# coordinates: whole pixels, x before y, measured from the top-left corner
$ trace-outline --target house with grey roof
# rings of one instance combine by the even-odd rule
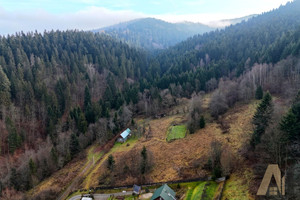
[[[139,195],[141,192],[141,186],[135,185],[133,187],[133,193]]]

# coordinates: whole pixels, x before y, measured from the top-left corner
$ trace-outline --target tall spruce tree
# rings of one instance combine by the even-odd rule
[[[78,153],[79,153],[80,149],[79,142],[77,137],[76,134],[73,133],[71,136],[70,143],[70,147],[69,145],[70,150],[70,154],[72,158]]]
[[[291,107],[288,112],[282,119],[280,125],[280,129],[285,132],[289,140],[292,141],[292,140],[300,138],[300,92],[299,90],[298,94],[293,102]]]
[[[268,91],[263,97],[262,101],[261,102],[258,106],[256,111],[253,117],[252,122],[254,126],[254,131],[251,140],[251,145],[254,149],[256,145],[260,143],[261,136],[264,134],[266,129],[269,124],[273,110],[272,97],[270,93]]]
[[[18,191],[20,190],[21,184],[20,179],[20,175],[15,168],[11,168],[10,182],[12,187],[16,189]]]
[[[205,119],[203,115],[200,117],[199,125],[200,129],[201,129],[205,127]]]
[[[143,146],[143,148],[141,152],[141,155],[142,159],[140,168],[141,172],[141,174],[145,174],[147,170],[148,166],[147,159],[148,155],[147,157],[147,150],[145,146]]]
[[[10,82],[8,78],[4,72],[0,64],[0,105],[2,104],[7,106],[8,105],[10,104],[10,86],[11,86]]]
[[[7,130],[8,130],[8,137],[7,139],[9,147],[9,151],[10,153],[14,153],[14,152],[17,148],[21,146],[22,142],[22,138],[20,136],[17,132],[17,130],[14,123],[13,122],[8,116],[5,121]]]
[[[84,109],[87,109],[88,105],[91,105],[91,95],[88,87],[86,85],[84,93]]]
[[[115,166],[115,161],[113,156],[111,155],[109,155],[107,163],[107,168],[112,172]]]
[[[37,167],[35,163],[32,159],[31,157],[28,164],[29,166],[30,174],[32,175],[36,174],[37,170]]]
[[[259,85],[256,90],[255,94],[255,98],[258,100],[261,100],[263,97],[263,90],[261,86]]]

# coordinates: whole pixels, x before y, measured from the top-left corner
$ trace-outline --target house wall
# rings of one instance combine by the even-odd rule
[[[117,141],[123,143],[124,142],[123,138],[118,138]]]

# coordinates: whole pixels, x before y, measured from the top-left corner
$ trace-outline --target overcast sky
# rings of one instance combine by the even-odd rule
[[[11,34],[22,31],[26,32],[31,31],[58,30],[56,29],[64,30],[68,29],[89,30],[99,28],[134,19],[145,17],[153,17],[165,20],[171,22],[187,21],[204,23],[208,24],[212,21],[223,19],[229,19],[246,16],[252,14],[258,14],[266,12],[285,4],[291,0],[0,0],[0,34],[3,35]]]

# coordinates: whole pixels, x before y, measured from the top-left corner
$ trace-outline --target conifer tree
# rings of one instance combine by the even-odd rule
[[[14,187],[18,192],[20,189],[20,185],[21,183],[19,182],[20,178],[20,176],[17,172],[15,168],[11,168],[10,182],[12,187]]]
[[[264,96],[261,102],[258,106],[254,116],[253,117],[252,122],[254,126],[254,132],[252,136],[251,142],[251,146],[254,148],[256,145],[260,143],[260,139],[263,134],[264,134],[266,129],[269,124],[273,110],[272,98],[269,92],[267,92]]]
[[[31,176],[32,174],[33,176],[36,172],[37,171],[37,167],[35,163],[32,159],[31,157],[28,164],[29,166]]]
[[[261,86],[258,86],[256,90],[255,97],[257,100],[261,100],[263,97],[263,90]]]
[[[107,163],[107,168],[112,172],[115,166],[115,161],[113,156],[111,155],[109,155]]]
[[[9,105],[10,103],[10,86],[11,86],[10,82],[8,78],[4,72],[1,66],[0,67],[0,106],[1,104],[5,105]]]
[[[91,105],[91,95],[88,87],[86,85],[84,93],[84,109],[87,109],[88,105],[92,106]]]
[[[141,174],[145,174],[145,173],[147,170],[148,166],[147,163],[148,165],[147,160],[147,150],[145,146],[143,146],[143,148],[141,152],[141,155],[142,159],[140,168],[141,172]]]
[[[6,127],[8,131],[8,139],[9,151],[10,153],[14,153],[14,152],[17,148],[21,146],[22,142],[22,138],[20,136],[17,132],[16,128],[12,120],[8,117],[7,117],[5,121],[6,123]]]
[[[199,124],[200,128],[201,129],[205,127],[205,120],[203,114],[200,118]]]
[[[79,142],[77,137],[76,134],[73,133],[71,136],[70,143],[70,148],[69,146],[70,152],[70,154],[72,158],[78,153],[79,153],[80,149]]]
[[[282,118],[280,125],[280,129],[286,133],[289,140],[291,140],[296,139],[300,137],[300,90],[294,101],[293,102],[293,103],[287,114]]]

